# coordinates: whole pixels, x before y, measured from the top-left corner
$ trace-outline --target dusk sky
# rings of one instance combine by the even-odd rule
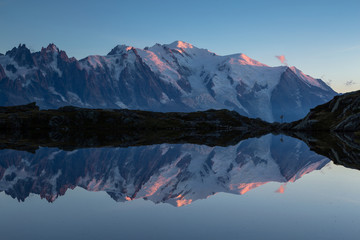
[[[242,53],[270,66],[282,65],[277,56],[285,56],[287,63],[316,78],[321,78],[339,92],[358,90],[360,86],[360,1],[314,1],[271,1],[267,0],[257,1],[198,1],[142,0],[120,1],[107,0],[101,1],[76,1],[64,0],[60,1],[44,0],[0,0],[0,25],[1,31],[0,52],[4,53],[20,43],[24,43],[33,51],[37,51],[50,43],[54,43],[69,55],[79,59],[89,55],[106,55],[116,44],[125,44],[140,48],[158,43],[170,43],[176,40],[188,42],[200,48],[205,48],[219,55]]]

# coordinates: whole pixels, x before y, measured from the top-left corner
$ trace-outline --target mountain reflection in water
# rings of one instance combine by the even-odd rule
[[[50,202],[55,201],[59,196],[64,195],[69,188],[81,187],[89,191],[106,191],[115,201],[122,202],[141,198],[157,203],[168,203],[178,207],[187,205],[197,200],[206,198],[219,192],[223,192],[241,195],[257,187],[270,182],[286,183],[295,181],[306,174],[324,167],[331,160],[310,150],[307,144],[297,139],[285,136],[269,134],[260,138],[253,138],[242,141],[235,145],[226,147],[198,145],[192,144],[163,144],[122,148],[102,148],[80,149],[69,151],[60,150],[56,148],[40,148],[35,153],[13,150],[0,150],[0,190],[20,201],[24,201],[31,193],[36,194]],[[283,185],[277,192],[284,192]]]

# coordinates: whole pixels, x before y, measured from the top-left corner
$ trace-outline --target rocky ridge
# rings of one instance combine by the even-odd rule
[[[360,91],[356,91],[354,92],[348,93],[334,97],[332,100],[324,104],[318,106],[310,110],[306,117],[298,121],[284,125],[286,129],[294,130],[299,131],[323,131],[346,132],[360,132]]]

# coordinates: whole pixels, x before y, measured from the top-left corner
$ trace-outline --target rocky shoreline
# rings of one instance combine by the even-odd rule
[[[275,125],[263,121],[259,119],[252,119],[239,115],[236,111],[222,110],[210,110],[201,112],[183,113],[167,113],[140,111],[135,110],[87,109],[68,106],[53,110],[41,110],[34,103],[28,105],[9,107],[0,107],[0,148],[13,148],[34,151],[40,146],[56,147],[68,149],[83,147],[125,146],[146,145],[160,143],[190,143],[225,146],[235,144],[242,140],[252,137],[259,137],[272,131]]]
[[[187,143],[202,144],[212,146],[224,146],[233,145],[244,139],[270,134],[283,134],[298,138],[307,143],[311,148],[315,145],[311,138],[324,143],[330,143],[330,139],[339,139],[339,137],[322,137],[336,134],[350,136],[350,142],[358,138],[360,122],[360,91],[337,96],[329,102],[312,109],[305,118],[291,123],[270,123],[257,119],[253,119],[239,115],[236,111],[224,110],[211,110],[187,113],[175,112],[166,113],[121,109],[88,109],[69,106],[53,110],[41,110],[33,103],[27,105],[8,107],[0,107],[0,149],[10,148],[34,152],[39,146],[56,147],[64,149],[73,149],[78,148],[116,146],[121,147],[167,143]]]

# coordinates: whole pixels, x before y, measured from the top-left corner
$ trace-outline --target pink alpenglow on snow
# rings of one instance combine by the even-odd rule
[[[246,55],[241,53],[242,54],[236,54],[229,56],[231,57],[229,62],[231,63],[229,64],[234,64],[247,65],[254,66],[269,67],[268,65],[261,63],[251,58]]]
[[[181,41],[176,41],[168,45],[171,48],[180,48],[184,49],[193,48],[193,45],[189,43]]]

